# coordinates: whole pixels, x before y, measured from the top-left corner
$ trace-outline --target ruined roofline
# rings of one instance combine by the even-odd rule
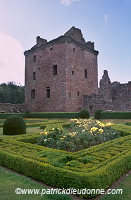
[[[97,56],[99,53],[99,52],[93,49],[88,46],[87,45],[91,43],[90,41],[84,44],[77,41],[73,38],[71,36],[67,36],[64,35],[60,36],[59,37],[48,42],[46,42],[40,45],[37,45],[37,44],[31,48],[31,49],[24,52],[25,57],[27,55],[29,54],[27,53],[33,52],[31,51],[46,49],[44,48],[51,47],[53,45],[66,42],[71,43],[83,49],[84,50],[85,50],[92,53]]]

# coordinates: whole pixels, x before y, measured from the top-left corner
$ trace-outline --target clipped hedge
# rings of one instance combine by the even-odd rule
[[[131,122],[126,122],[125,125],[131,126]]]
[[[10,113],[0,113],[0,119],[5,119],[10,116],[13,115],[19,115],[24,118],[77,118],[79,117],[79,113],[77,112],[51,112],[45,113],[47,112],[43,113],[42,112],[40,113],[12,113],[14,114]]]
[[[101,112],[101,117],[100,115],[101,119],[131,119],[131,112],[116,112],[108,111],[106,112]]]
[[[131,135],[131,127],[126,125],[118,124],[116,124],[112,126],[113,129],[119,131],[121,135],[122,136]]]
[[[0,164],[7,167],[26,175],[44,182],[45,183],[56,187],[63,188],[69,188],[82,189],[86,188],[90,189],[95,188],[105,189],[109,187],[112,183],[131,168],[131,156],[130,152],[131,136],[127,136],[111,141],[83,150],[73,153],[30,144],[25,142],[33,141],[32,135],[27,136],[23,135],[15,137],[15,136],[0,138]],[[37,134],[33,136],[35,139],[39,136]],[[88,197],[88,195],[83,195],[84,197]]]

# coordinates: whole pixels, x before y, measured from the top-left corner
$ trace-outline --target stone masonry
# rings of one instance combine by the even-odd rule
[[[55,39],[48,42],[44,39],[39,36],[36,39],[36,44],[31,49],[24,52],[25,58],[25,107],[26,111],[35,112],[77,112],[84,108],[88,109],[92,114],[98,109],[106,110],[119,111],[131,111],[131,81],[125,84],[123,84],[116,82],[111,83],[107,70],[105,70],[102,78],[100,81],[100,85],[98,89],[98,77],[97,56],[99,52],[94,49],[94,42],[88,41],[87,43],[84,39],[80,29],[73,27],[63,35]]]
[[[84,98],[84,108],[88,109],[93,114],[96,110],[100,109],[104,110],[119,111],[131,111],[131,81],[127,82],[129,83],[122,84],[116,81],[116,82],[111,83],[110,79],[108,75],[108,71],[104,69],[104,73],[102,78],[100,81],[100,87],[98,91],[98,94],[89,95],[85,95]]]
[[[18,104],[4,103],[0,103],[0,113],[21,113],[25,112],[25,104]]]
[[[83,95],[87,95],[98,94],[98,80],[97,59],[98,51],[94,50],[94,42],[86,42],[82,34],[80,29],[73,27],[63,35],[51,41],[47,42],[47,40],[42,38],[38,36],[36,40],[36,45],[29,50],[24,52],[25,56],[25,100],[26,110],[33,112],[76,112],[83,108]]]

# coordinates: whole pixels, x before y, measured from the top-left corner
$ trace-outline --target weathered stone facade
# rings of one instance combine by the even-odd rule
[[[90,95],[85,95],[84,98],[84,108],[88,109],[92,113],[99,109],[105,110],[118,111],[131,111],[131,81],[125,84],[122,84],[118,82],[113,82],[112,84],[108,75],[108,71],[104,69],[104,73],[102,78],[100,81],[100,87],[98,91],[98,94]]]
[[[73,27],[63,35],[51,41],[47,42],[47,40],[42,38],[38,36],[36,41],[36,45],[29,50],[24,52],[25,56],[25,101],[26,111],[35,112],[75,112],[79,111],[83,108],[87,109],[93,114],[97,109],[117,111],[131,111],[131,81],[126,84],[121,84],[117,82],[111,83],[107,70],[105,70],[102,78],[100,81],[100,86],[98,89],[98,78],[97,59],[98,51],[94,50],[94,42],[86,42],[82,34],[80,29]]]
[[[36,45],[29,50],[24,52],[25,56],[25,100],[26,110],[29,110],[31,112],[66,112],[79,111],[83,106],[83,95],[90,95],[98,93],[98,80],[97,59],[98,51],[94,50],[94,43],[90,41],[86,43],[81,32],[81,30],[73,27],[63,35],[51,41],[47,42],[47,40],[43,39],[38,36]]]

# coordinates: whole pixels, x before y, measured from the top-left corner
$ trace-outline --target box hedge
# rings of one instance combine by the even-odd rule
[[[58,150],[40,146],[33,144],[29,143],[25,143],[33,141],[33,135],[21,135],[23,136],[0,137],[0,164],[7,167],[19,172],[25,175],[42,181],[47,184],[57,187],[62,188],[71,188],[80,189],[86,188],[90,189],[94,188],[98,189],[105,189],[110,186],[113,182],[130,169],[131,169],[131,155],[130,151],[131,139],[131,135],[130,135],[111,141],[83,150],[74,153]],[[40,135],[34,134],[34,141]],[[87,195],[82,195],[85,197],[90,197]]]
[[[101,112],[101,119],[131,119],[131,112],[116,112],[109,111],[105,112]]]
[[[45,113],[47,112],[43,113],[42,112],[40,113],[17,113],[15,114],[14,112],[13,115],[19,115],[24,118],[77,118],[79,117],[79,113],[77,112],[51,112]],[[12,113],[0,113],[0,119],[5,119],[10,116],[12,115]]]
[[[112,126],[113,129],[119,131],[122,136],[131,135],[131,127],[126,125],[118,124],[116,124]]]
[[[126,122],[125,125],[131,126],[131,122]]]

